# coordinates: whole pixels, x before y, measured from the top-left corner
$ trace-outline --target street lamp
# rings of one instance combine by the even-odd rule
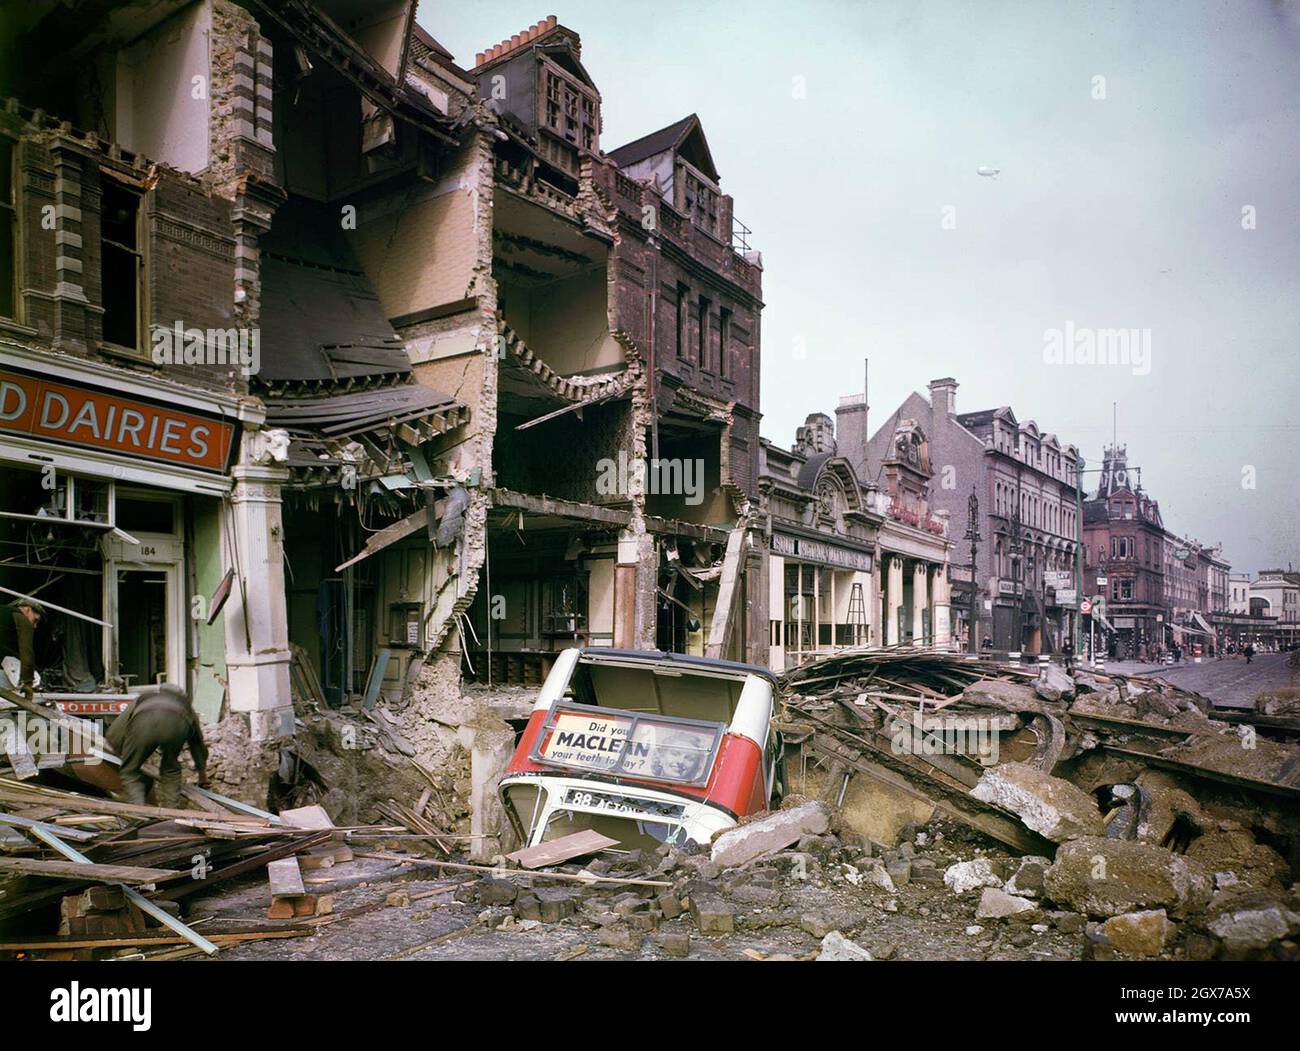
[[[1019,653],[1021,649],[1023,630],[1023,567],[1021,563],[1023,548],[1021,537],[1021,513],[1020,508],[1022,497],[1019,477],[1017,477],[1016,499],[1010,522],[1011,530],[1009,549],[1013,570],[1013,586],[1015,590],[1016,606],[1015,626],[1012,641],[1012,651]]]
[[[968,524],[964,537],[971,544],[971,580],[970,607],[968,619],[968,648],[970,653],[977,654],[976,627],[978,620],[978,590],[977,557],[978,543],[982,539],[978,527],[979,505],[975,488],[973,486],[968,502]]]

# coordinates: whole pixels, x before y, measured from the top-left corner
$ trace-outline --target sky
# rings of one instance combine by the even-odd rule
[[[1161,0],[1151,3],[944,2],[693,3],[664,0],[653,6],[565,0],[436,5],[425,0],[418,21],[468,68],[480,51],[552,14],[583,37],[583,61],[604,99],[601,145],[607,151],[695,111],[700,117],[724,187],[763,258],[761,433],[784,447],[810,412],[833,412],[841,395],[862,391],[863,359],[869,360],[871,429],[887,421],[908,393],[943,375],[957,378],[959,413],[1004,405],[1079,449],[1094,470],[1114,430],[1169,528],[1211,546],[1221,542],[1235,573],[1300,563],[1300,5],[1293,0]]]

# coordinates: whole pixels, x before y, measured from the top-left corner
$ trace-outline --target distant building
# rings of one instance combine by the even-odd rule
[[[795,444],[788,451],[766,439],[761,442],[759,488],[770,531],[768,565],[769,666],[781,672],[816,651],[842,646],[868,644],[872,637],[878,531],[884,517],[874,509],[874,495],[866,490],[850,462],[837,452],[833,421],[824,414],[811,414],[797,433]]]
[[[1250,611],[1253,615],[1277,618],[1276,635],[1279,644],[1293,646],[1300,644],[1300,572],[1278,569],[1260,570],[1250,589]]]
[[[870,438],[855,464],[868,457],[876,472],[888,469],[899,428],[910,420],[925,434],[935,477],[928,496],[930,513],[947,515],[955,548],[951,570],[955,635],[968,639],[972,589],[977,610],[976,643],[988,638],[996,650],[1056,653],[1064,636],[1073,631],[1077,596],[1076,557],[1079,531],[1076,478],[1083,461],[1075,447],[1041,431],[1033,421],[1019,422],[1009,406],[958,415],[955,404],[957,380],[943,377],[929,383],[929,399],[913,391]],[[866,404],[861,395],[843,399],[837,411],[842,449],[853,450],[865,432]],[[976,566],[971,570],[969,544],[963,542],[971,492],[978,497],[980,541]]]
[[[847,446],[837,441],[835,423],[824,413],[809,414],[788,451],[765,439],[761,447],[759,489],[769,531],[768,577],[769,665],[776,671],[838,648],[871,645],[923,645],[948,648],[951,622],[946,513],[931,513],[928,490],[932,472],[926,437],[914,420],[901,422],[882,468],[886,485],[864,484]],[[861,431],[850,431],[853,448],[860,449]]]
[[[1221,546],[1210,549],[1195,541],[1166,530],[1164,538],[1163,589],[1166,614],[1163,643],[1175,642],[1182,646],[1200,644],[1215,652],[1218,645],[1217,632],[1210,619],[1211,614],[1229,612],[1229,565],[1221,556]]]
[[[1125,446],[1111,446],[1104,449],[1102,475],[1096,494],[1084,502],[1085,585],[1090,593],[1104,596],[1105,612],[1093,617],[1106,632],[1111,651],[1122,658],[1136,655],[1144,647],[1160,646],[1164,634],[1165,604],[1165,531],[1158,503],[1147,495],[1129,471]]]
[[[1251,582],[1249,574],[1231,574],[1229,578],[1229,593],[1228,612],[1235,614],[1248,614],[1250,607],[1250,598]]]

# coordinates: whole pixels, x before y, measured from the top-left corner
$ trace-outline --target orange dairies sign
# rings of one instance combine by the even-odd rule
[[[225,469],[234,437],[234,424],[108,393],[89,390],[0,370],[0,431],[9,431],[60,442],[124,453],[183,466],[218,471]]]

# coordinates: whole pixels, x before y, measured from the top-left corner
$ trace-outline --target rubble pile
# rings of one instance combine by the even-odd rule
[[[210,781],[223,793],[239,800],[279,810],[267,796],[267,783],[284,764],[286,750],[296,758],[292,770],[310,769],[320,778],[314,790],[295,799],[293,805],[322,804],[338,824],[362,824],[377,805],[394,798],[415,800],[426,787],[432,787],[440,829],[467,832],[470,808],[470,747],[473,741],[472,724],[479,711],[478,700],[444,688],[440,666],[428,665],[403,697],[391,702],[381,697],[368,706],[357,697],[336,708],[310,686],[308,677],[294,678],[292,693],[296,730],[290,739],[255,745],[237,720],[224,720],[208,731]],[[305,788],[299,775],[283,787],[291,792]],[[450,698],[434,707],[431,697]]]
[[[469,701],[454,731],[464,760],[434,772],[408,751],[392,713],[300,705],[298,736],[280,753],[272,788],[281,804],[267,809],[201,789],[185,789],[192,811],[138,807],[47,783],[52,775],[0,782],[0,948],[9,955],[175,958],[217,952],[257,958],[350,952],[349,922],[392,934],[390,959],[441,950],[523,958],[626,957],[862,962],[901,959],[1300,958],[1295,745],[1225,720],[1203,699],[1146,679],[1007,668],[916,651],[854,653],[806,665],[787,677],[780,724],[787,748],[784,802],[702,842],[628,851],[590,828],[482,862],[485,836],[466,833],[465,803],[475,723],[495,728],[499,715]],[[369,786],[356,785],[369,760],[388,772]]]
[[[1041,904],[1085,918],[1086,954],[1295,957],[1300,926],[1300,805],[1300,748],[1284,735],[1272,740],[1245,721],[1222,719],[1206,699],[1147,678],[996,666],[922,651],[852,652],[806,664],[788,674],[785,736],[801,774],[795,786],[842,804],[844,822],[885,840],[928,812],[957,822],[1024,858],[1025,875],[999,872],[984,858],[956,864],[944,877],[957,896],[978,893],[977,921],[999,921],[1036,913]]]
[[[97,954],[171,956],[191,953],[215,953],[221,945],[269,937],[288,937],[292,932],[242,924],[198,931],[181,921],[181,901],[200,891],[210,891],[225,882],[301,856],[304,864],[330,865],[351,859],[351,852],[320,807],[275,816],[191,785],[184,791],[198,809],[172,809],[118,802],[101,796],[0,778],[0,950],[11,957],[39,953],[47,958],[88,959]],[[299,902],[304,914],[316,914],[317,900]]]

